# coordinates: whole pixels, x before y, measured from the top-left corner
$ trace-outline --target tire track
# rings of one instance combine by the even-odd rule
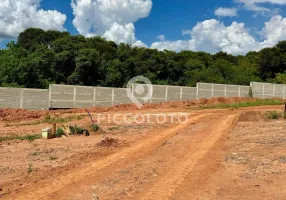
[[[155,131],[150,138],[146,138],[138,142],[132,146],[112,155],[108,156],[102,160],[90,162],[85,165],[87,166],[80,169],[75,169],[71,171],[67,171],[67,173],[63,174],[55,180],[46,180],[42,183],[38,183],[23,189],[23,190],[16,194],[14,196],[12,199],[24,200],[29,199],[48,199],[49,196],[67,187],[72,184],[76,183],[82,180],[86,177],[88,177],[98,173],[105,168],[119,161],[124,157],[126,161],[135,159],[159,147],[165,141],[170,138],[174,136],[179,132],[183,130],[191,124],[199,121],[204,118],[205,118],[210,116],[214,114],[200,114],[194,116],[190,115],[191,117],[185,124],[181,124],[170,129],[170,128],[164,131]]]
[[[176,190],[184,180],[186,176],[190,173],[199,160],[203,158],[217,141],[229,128],[232,124],[235,117],[235,115],[229,115],[223,120],[219,124],[209,127],[209,130],[212,130],[208,136],[199,144],[197,146],[193,151],[187,154],[182,161],[182,162],[170,169],[167,174],[160,179],[154,184],[150,188],[145,194],[142,199],[150,200],[155,199],[153,200],[162,199],[169,199],[174,194]]]

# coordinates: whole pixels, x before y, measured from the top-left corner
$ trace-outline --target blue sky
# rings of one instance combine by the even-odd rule
[[[286,39],[286,25],[284,19],[284,15],[286,7],[286,1],[276,0],[132,0],[104,0],[111,3],[102,6],[102,8],[97,8],[102,0],[75,0],[73,8],[71,5],[71,0],[22,0],[25,4],[16,4],[21,0],[4,0],[10,3],[6,8],[0,11],[0,26],[2,18],[6,17],[3,23],[7,29],[0,28],[0,36],[1,46],[17,36],[24,29],[30,26],[46,29],[66,30],[72,34],[81,34],[87,36],[100,35],[118,43],[123,42],[129,43],[134,45],[155,48],[160,50],[167,49],[176,51],[187,50],[199,51],[201,50],[213,53],[221,50],[235,54],[244,54],[251,50],[259,50],[264,47],[273,46],[280,40]],[[23,15],[18,10],[26,10],[32,8],[35,10],[27,15],[27,19],[20,21],[15,15]],[[223,13],[230,9],[235,10],[235,14],[215,14],[215,11],[221,7]],[[189,34],[182,34],[182,30],[189,30]],[[14,22],[21,25],[11,27]],[[128,5],[127,8],[120,6],[125,3]],[[156,39],[160,35],[165,35],[160,39]],[[269,22],[268,28],[264,23]],[[273,31],[273,27],[277,27],[277,30]],[[53,16],[48,10],[54,12]],[[40,14],[40,9],[45,12]]]
[[[238,16],[229,18],[221,18],[214,15],[214,9],[221,7],[235,7],[239,6],[232,0],[153,0],[153,7],[148,17],[138,20],[135,24],[136,32],[136,36],[147,44],[149,45],[156,40],[157,35],[163,34],[170,40],[186,39],[181,33],[182,30],[189,29],[195,26],[197,22],[200,22],[209,19],[218,19],[222,21],[227,25],[231,24],[233,21],[244,22],[249,27],[260,29],[264,26],[265,21],[267,21],[267,16],[252,17],[254,13],[248,11],[242,10]],[[70,3],[70,0],[42,0],[41,6],[45,10],[57,10],[67,15],[67,20],[64,27],[72,34],[79,34],[72,22],[74,17]],[[268,4],[264,4],[264,6],[275,8],[280,8],[283,14],[284,6]]]

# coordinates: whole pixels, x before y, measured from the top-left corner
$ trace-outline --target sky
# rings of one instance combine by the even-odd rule
[[[286,0],[1,0],[0,9],[0,47],[4,47],[10,40],[16,40],[19,33],[27,28],[34,27],[46,30],[52,29],[62,31],[67,31],[74,35],[80,34],[89,37],[99,35],[117,43],[128,43],[134,46],[146,47],[161,50],[167,49],[178,52],[183,50],[200,51],[215,53],[219,51],[223,51],[235,55],[243,55],[250,51],[258,51],[263,48],[275,46],[280,40],[286,40]]]

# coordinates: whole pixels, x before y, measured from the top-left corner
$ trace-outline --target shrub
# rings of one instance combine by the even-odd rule
[[[58,128],[56,132],[56,135],[54,135],[58,138],[64,135],[65,135],[65,133],[63,129],[62,128]]]
[[[266,117],[269,119],[279,119],[281,116],[281,114],[276,111],[269,111],[266,113]]]
[[[111,131],[120,129],[120,127],[112,127],[107,130],[110,130]]]
[[[28,167],[27,172],[29,174],[33,172],[32,166],[31,162]]]
[[[57,157],[53,156],[51,156],[50,155],[49,160],[57,160]]]
[[[82,133],[84,129],[82,127],[76,126],[74,127],[75,131],[76,134],[81,134]]]
[[[98,131],[100,127],[96,124],[92,124],[94,125],[91,125],[91,130],[95,132]]]
[[[69,127],[71,134],[78,134],[82,133],[84,129],[82,127],[76,126],[69,126]]]

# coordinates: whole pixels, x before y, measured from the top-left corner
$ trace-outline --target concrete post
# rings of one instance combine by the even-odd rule
[[[132,97],[133,99],[134,97],[134,86],[135,88],[134,83],[132,83],[131,91]]]
[[[112,103],[112,106],[114,106],[114,88],[112,88],[112,101],[111,99]]]
[[[183,87],[180,87],[180,101],[182,101],[183,93]]]
[[[199,100],[199,83],[197,83],[196,86],[196,100]]]
[[[49,84],[49,94],[48,105],[48,109],[52,108],[51,107],[51,100],[52,90],[52,86],[53,85]]]
[[[153,85],[151,85],[151,94],[150,103],[152,103],[153,93]]]
[[[265,96],[265,84],[263,82],[263,99]]]
[[[21,89],[20,92],[20,109],[23,109],[24,107],[24,89]]]
[[[165,102],[169,101],[168,100],[168,86],[165,86]]]
[[[94,91],[93,100],[93,107],[95,107],[96,103],[96,87],[94,87]]]
[[[74,86],[73,97],[73,108],[76,108],[76,86]]]

